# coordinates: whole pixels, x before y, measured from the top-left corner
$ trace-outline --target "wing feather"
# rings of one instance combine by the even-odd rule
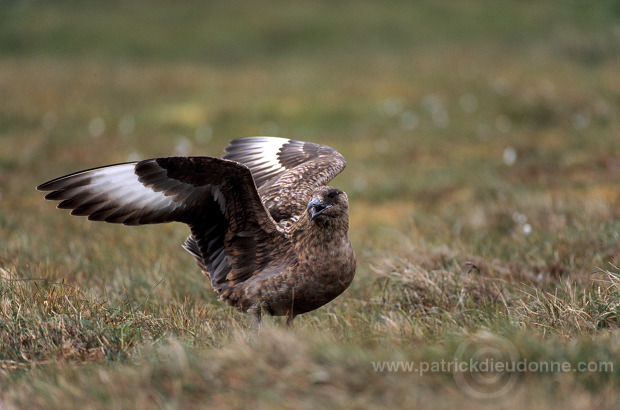
[[[279,231],[261,201],[249,168],[237,162],[208,157],[168,157],[114,165],[79,172],[49,181],[36,188],[41,191],[48,191],[46,199],[61,201],[58,208],[69,209],[73,215],[87,216],[92,220],[135,225],[178,221],[190,225],[192,234],[184,246],[197,260],[202,269],[206,269],[215,288],[220,291],[261,271],[270,262],[270,257],[278,247],[287,247],[287,240]],[[245,237],[241,242],[236,237]]]
[[[227,153],[224,158],[243,163],[249,168],[256,183],[260,197],[274,220],[283,223],[297,220],[305,210],[312,191],[317,187],[326,184],[343,170],[346,165],[344,158],[334,149],[326,145],[274,137],[248,137],[231,141],[226,149]]]

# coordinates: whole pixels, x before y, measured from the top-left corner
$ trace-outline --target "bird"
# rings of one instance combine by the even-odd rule
[[[344,190],[325,185],[345,168],[347,162],[337,150],[325,145],[285,138],[260,136],[235,139],[229,142],[223,157],[195,156],[176,156],[155,158],[104,166],[77,172],[38,185],[37,190],[47,192],[45,199],[59,202],[57,208],[71,210],[71,215],[86,216],[89,220],[128,225],[139,225],[178,222],[189,225],[190,233],[183,246],[194,258],[201,270],[209,279],[220,300],[252,316],[252,327],[260,327],[262,314],[286,317],[286,324],[291,326],[296,316],[320,308],[344,292],[352,282],[356,268],[356,258],[349,236],[349,200]]]

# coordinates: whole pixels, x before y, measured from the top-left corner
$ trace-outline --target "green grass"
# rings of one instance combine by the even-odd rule
[[[0,404],[19,408],[254,407],[314,408],[401,407],[614,408],[620,403],[620,268],[620,120],[618,1],[469,1],[404,1],[282,2],[156,3],[147,10],[137,2],[8,2],[0,16],[0,382]],[[332,183],[348,191],[351,202],[351,235],[358,257],[358,272],[350,290],[329,305],[297,319],[293,330],[270,318],[259,334],[250,329],[248,317],[220,303],[203,275],[180,246],[188,232],[186,226],[166,225],[131,228],[90,222],[56,209],[33,188],[48,179],[85,168],[142,158],[171,155],[219,155],[229,139],[265,133],[331,144],[346,156],[349,167]],[[421,373],[419,366],[517,353],[518,362],[567,364],[569,371],[525,370],[498,375],[473,372],[455,375],[450,367]],[[385,362],[418,363],[417,371],[381,371],[375,366]],[[582,363],[599,366],[594,370],[577,370]],[[498,398],[502,381],[513,383]]]

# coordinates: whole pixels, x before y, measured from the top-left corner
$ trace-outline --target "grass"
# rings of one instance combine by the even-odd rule
[[[0,405],[21,408],[195,407],[366,408],[393,407],[616,408],[620,401],[619,323],[620,295],[620,146],[617,2],[464,2],[276,2],[269,5],[253,1],[213,4],[158,2],[146,12],[135,2],[8,2],[0,28]],[[131,228],[89,222],[54,209],[33,188],[44,181],[80,169],[141,158],[171,155],[219,155],[229,138],[269,134],[329,143],[345,155],[349,167],[332,183],[348,191],[352,206],[351,235],[358,257],[358,273],[350,290],[327,306],[297,319],[295,329],[285,329],[277,319],[268,319],[260,334],[249,329],[249,318],[221,304],[181,245],[187,227],[170,225]],[[458,372],[444,363],[506,361],[526,366],[515,372]],[[541,365],[568,365],[568,370],[541,371]]]

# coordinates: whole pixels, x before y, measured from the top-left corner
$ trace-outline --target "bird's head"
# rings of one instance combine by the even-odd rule
[[[307,210],[310,221],[317,222],[325,222],[337,218],[344,218],[348,219],[348,198],[345,192],[336,188],[327,186],[323,186],[313,190],[312,197],[307,206]]]

